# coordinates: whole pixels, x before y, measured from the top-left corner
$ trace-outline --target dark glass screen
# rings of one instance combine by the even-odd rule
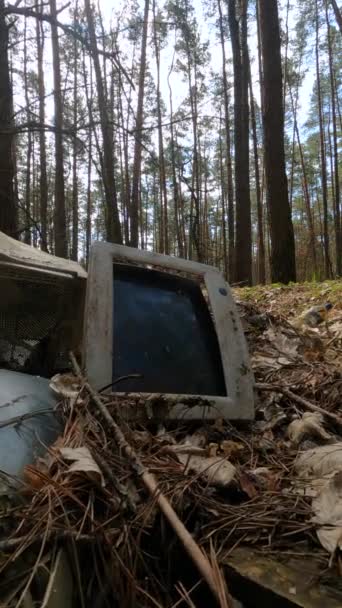
[[[193,281],[163,272],[118,264],[114,266],[114,288],[113,381],[120,377],[131,374],[141,374],[142,378],[125,380],[112,387],[114,391],[127,391],[196,394],[224,396],[226,392],[221,360],[215,328],[206,303],[199,286]]]

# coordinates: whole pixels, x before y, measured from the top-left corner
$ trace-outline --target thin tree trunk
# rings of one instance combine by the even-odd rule
[[[219,21],[222,58],[222,69],[223,93],[225,120],[225,134],[226,156],[227,189],[228,203],[228,266],[227,280],[231,281],[233,280],[234,272],[235,231],[234,222],[234,193],[232,167],[231,154],[231,138],[230,134],[231,128],[229,110],[229,98],[228,83],[226,65],[226,57],[222,9],[221,0],[218,0]]]
[[[145,82],[146,64],[147,35],[148,27],[149,0],[145,0],[144,13],[144,18],[141,49],[138,97],[135,130],[136,131],[135,138],[132,185],[131,208],[131,247],[138,247],[139,241],[139,196],[142,155],[142,145],[141,138],[142,138],[144,95]]]
[[[89,32],[89,37],[95,73],[102,136],[103,150],[103,164],[102,168],[103,174],[103,182],[105,197],[105,216],[106,232],[108,241],[122,244],[122,237],[117,198],[117,194],[114,170],[114,157],[112,133],[112,129],[109,120],[104,85],[102,77],[98,51],[95,28],[92,9],[90,4],[90,0],[84,0],[87,21]]]
[[[327,28],[329,60],[329,70],[331,94],[331,105],[333,129],[333,148],[334,170],[335,202],[335,236],[336,258],[336,273],[340,278],[342,274],[342,242],[341,223],[340,200],[339,162],[338,147],[336,105],[336,91],[334,75],[332,46],[331,35],[331,30],[328,12],[328,2],[326,0],[325,4]]]
[[[0,230],[8,235],[16,238],[18,229],[17,212],[17,207],[15,201],[13,184],[14,170],[13,163],[12,148],[14,141],[13,135],[8,131],[11,129],[13,120],[12,114],[13,100],[12,88],[10,77],[8,54],[8,26],[5,19],[4,8],[4,0],[0,0],[0,129],[1,133],[0,140],[0,173],[1,177],[0,186]]]
[[[179,256],[183,258],[185,256],[182,236],[180,226],[179,184],[178,184],[176,172],[175,146],[175,142],[173,120],[173,109],[172,88],[170,82],[170,77],[173,69],[174,57],[175,53],[174,53],[170,68],[168,75],[169,98],[170,106],[170,135],[171,157],[172,172],[173,192],[174,205],[175,227]]]
[[[306,168],[304,157],[296,115],[291,87],[289,87],[293,115],[294,117],[294,127],[297,141],[301,164],[302,174],[302,181],[305,205],[308,225],[309,233],[309,240],[310,250],[314,272],[317,280],[318,266],[317,267],[316,245],[316,239],[312,214],[309,190],[308,187]]]
[[[319,23],[318,0],[316,0],[316,40],[315,45],[316,67],[317,93],[319,120],[320,142],[321,170],[322,189],[323,209],[323,228],[324,250],[324,260],[325,278],[330,278],[330,264],[329,241],[328,218],[328,205],[327,182],[326,163],[324,130],[322,105],[321,90],[320,75],[319,52]]]
[[[28,140],[27,145],[26,167],[25,186],[25,211],[24,224],[25,228],[24,237],[24,243],[31,245],[31,223],[30,219],[32,215],[31,212],[31,168],[32,146],[32,133],[30,130],[27,135]],[[31,114],[29,109],[30,103],[28,89],[29,85],[28,78],[28,70],[27,72],[28,65],[27,42],[27,19],[25,19],[24,30],[24,91],[26,107],[26,114],[27,122],[30,123]]]
[[[39,130],[39,161],[40,165],[39,188],[40,212],[41,242],[41,247],[43,251],[48,251],[47,240],[47,218],[48,196],[47,164],[46,155],[46,141],[44,129]],[[45,88],[43,64],[44,40],[44,34],[43,23],[36,19],[37,62],[38,74],[39,113],[40,124],[45,124]]]
[[[73,260],[78,261],[78,243],[79,223],[78,219],[79,215],[78,202],[78,186],[77,163],[77,141],[75,136],[73,142],[72,165],[72,241],[71,256]],[[74,59],[74,63],[73,67],[74,71],[73,78],[73,124],[76,129],[78,118],[78,77],[77,79],[78,71],[78,47],[76,38],[75,37],[73,43]],[[76,1],[74,16],[74,23],[77,24],[78,12],[78,6]]]
[[[91,189],[92,177],[92,130],[90,127],[89,131],[88,152],[88,158],[87,181],[87,188],[86,211],[86,262],[87,268],[89,261],[89,254],[91,242],[91,228],[92,206],[92,193]]]
[[[222,137],[220,133],[219,141],[220,169],[221,193],[221,218],[223,249],[224,273],[226,280],[228,280],[229,268],[228,259],[226,225],[226,219],[225,196],[224,179],[223,158],[223,154]]]
[[[68,249],[67,245],[66,222],[65,197],[63,137],[62,133],[63,129],[63,115],[62,100],[61,79],[58,28],[55,22],[57,18],[56,0],[50,0],[50,11],[52,19],[51,26],[52,55],[53,59],[54,94],[55,116],[55,200],[54,227],[55,255],[66,258]]]
[[[250,97],[251,119],[253,143],[254,164],[255,172],[256,193],[257,213],[258,246],[258,266],[257,270],[258,278],[258,282],[264,285],[266,281],[265,264],[265,251],[263,225],[263,213],[260,180],[258,150],[257,131],[256,126],[255,107],[250,66],[249,67],[249,83]]]
[[[157,81],[157,106],[158,128],[159,165],[160,192],[161,198],[161,224],[160,228],[161,236],[161,251],[166,254],[169,254],[168,220],[168,207],[166,181],[165,164],[163,138],[162,120],[161,103],[160,80],[160,40],[158,40],[158,24],[156,21],[156,5],[155,0],[153,0],[153,34],[156,63]]]
[[[236,0],[229,0],[229,23],[232,45],[234,77],[234,136],[235,158],[236,226],[235,261],[235,281],[242,285],[252,283],[251,222],[251,211],[249,177],[249,119],[248,96],[248,59],[247,36],[247,0],[241,0],[241,14],[240,18],[241,24],[240,29],[236,14]]]
[[[286,283],[296,280],[295,246],[292,220],[288,197],[288,188],[285,167],[284,136],[284,124],[280,46],[280,37],[277,0],[258,0],[263,68],[263,117],[266,183],[270,221],[271,243],[271,271],[272,281]]]

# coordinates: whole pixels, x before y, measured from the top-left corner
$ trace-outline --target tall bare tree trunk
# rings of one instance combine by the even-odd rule
[[[288,188],[285,167],[284,136],[284,124],[280,46],[280,37],[277,0],[258,0],[263,68],[263,116],[266,184],[270,221],[271,243],[271,271],[272,281],[286,283],[296,280],[295,246],[292,220],[288,197]]]
[[[55,202],[54,227],[55,255],[62,257],[67,257],[67,245],[66,222],[64,169],[63,130],[63,118],[62,95],[61,82],[60,59],[58,32],[58,28],[55,22],[57,18],[56,0],[50,0],[50,13],[52,18],[51,27],[52,54],[53,62],[55,124]]]
[[[185,255],[184,244],[182,234],[180,216],[180,199],[181,195],[180,186],[177,179],[176,164],[176,146],[173,121],[173,106],[172,89],[170,81],[170,77],[173,69],[175,52],[174,52],[167,79],[169,91],[170,115],[170,137],[171,155],[173,196],[174,204],[175,228],[179,256],[183,258]]]
[[[316,40],[315,45],[316,67],[317,93],[319,120],[320,142],[321,170],[322,189],[323,209],[323,232],[324,254],[324,258],[325,278],[329,278],[331,274],[330,270],[331,268],[329,245],[328,214],[328,204],[327,181],[325,145],[324,127],[323,118],[320,75],[319,48],[319,19],[318,0],[316,0]]]
[[[27,244],[31,244],[31,168],[32,146],[32,132],[29,130],[27,137],[28,137],[27,148],[26,165],[25,188],[25,213],[24,224],[25,228],[24,235],[24,242]],[[25,19],[24,28],[24,94],[25,98],[27,123],[29,123],[31,118],[29,94],[28,91],[29,84],[28,79],[28,64],[27,41],[27,19]]]
[[[39,182],[40,218],[41,240],[41,247],[43,251],[48,251],[47,240],[47,218],[48,196],[47,164],[46,155],[46,141],[44,129],[39,130],[39,159],[40,169]],[[39,118],[40,124],[45,124],[45,88],[43,64],[44,40],[44,36],[43,23],[36,19],[37,62],[38,74],[39,113]]]
[[[226,163],[227,183],[228,211],[228,271],[227,278],[231,281],[233,280],[234,272],[235,231],[234,222],[234,197],[231,152],[231,138],[230,134],[231,128],[229,110],[229,98],[228,83],[226,65],[225,36],[224,38],[223,16],[221,0],[218,0],[219,22],[220,36],[222,56],[222,69],[223,91],[225,122]]]
[[[122,243],[122,235],[118,208],[116,187],[114,169],[114,156],[112,130],[109,120],[104,85],[101,70],[93,15],[93,11],[90,4],[90,0],[84,0],[91,50],[95,73],[102,136],[103,148],[103,161],[102,165],[104,190],[105,194],[105,219],[107,239],[111,242]]]
[[[328,1],[325,2],[328,42],[329,65],[329,69],[331,96],[331,103],[333,130],[333,148],[334,170],[335,202],[335,237],[336,259],[336,273],[340,278],[342,274],[342,239],[341,224],[340,191],[339,168],[338,140],[337,133],[336,98],[336,91],[333,62],[333,56],[331,34],[331,30],[328,12]]]
[[[302,181],[305,205],[308,225],[309,235],[310,251],[315,275],[317,280],[318,267],[317,265],[316,246],[316,240],[313,220],[311,207],[310,196],[308,186],[307,175],[304,157],[296,115],[291,87],[289,86],[294,122],[294,127],[297,141],[301,164],[302,174]]]
[[[135,129],[135,139],[133,169],[131,205],[131,247],[138,247],[139,239],[139,216],[140,198],[139,194],[141,170],[142,152],[142,142],[141,142],[143,122],[143,109],[146,67],[146,53],[148,25],[149,0],[145,0],[143,29],[142,36],[139,80],[138,99]]]
[[[76,132],[73,140],[72,163],[72,237],[71,258],[76,261],[78,260],[78,245],[79,227],[78,190],[77,159],[77,145]],[[76,130],[78,116],[78,80],[77,76],[78,70],[78,47],[76,38],[73,39],[73,51],[74,55],[73,60],[73,109],[73,123]],[[74,23],[77,24],[78,10],[78,6],[76,1],[74,16]]]
[[[258,247],[258,265],[257,269],[258,278],[258,282],[264,285],[266,281],[265,260],[264,229],[263,228],[263,212],[260,179],[257,132],[256,126],[255,107],[250,66],[249,67],[249,82],[250,98],[251,120],[253,143],[253,149],[255,173],[256,194],[257,214]]]
[[[158,23],[156,20],[156,5],[155,0],[153,0],[153,37],[156,62],[157,82],[157,106],[158,128],[159,167],[160,192],[161,204],[161,220],[160,231],[161,235],[160,242],[160,249],[162,253],[169,254],[168,221],[168,207],[166,181],[163,136],[162,121],[161,103],[160,80],[160,41],[158,38]]]
[[[240,0],[240,21],[237,20],[236,9],[236,0],[229,0],[229,23],[232,46],[234,77],[234,136],[235,158],[236,226],[235,265],[235,281],[242,285],[252,283],[251,225],[251,211],[249,177],[249,118],[248,95],[248,59],[247,36],[247,0]]]
[[[17,215],[17,207],[15,202],[13,182],[14,172],[12,150],[14,143],[13,134],[9,131],[13,125],[12,109],[13,105],[12,84],[11,86],[8,53],[8,26],[5,19],[4,8],[4,0],[0,0],[0,133],[0,173],[1,177],[0,184],[0,230],[11,236],[16,238],[18,226]]]

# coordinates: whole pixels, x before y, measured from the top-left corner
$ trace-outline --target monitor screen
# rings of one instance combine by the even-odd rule
[[[223,396],[227,395],[216,331],[208,307],[198,283],[172,274],[124,264],[114,264],[113,275],[113,382],[125,375],[140,374],[140,378],[131,378],[124,380],[113,386],[113,391],[128,392],[197,394],[202,395]]]

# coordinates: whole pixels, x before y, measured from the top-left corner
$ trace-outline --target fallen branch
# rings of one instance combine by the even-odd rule
[[[147,470],[132,447],[126,440],[119,426],[114,420],[98,394],[84,378],[73,353],[70,353],[72,363],[76,374],[91,397],[94,403],[113,432],[119,448],[129,461],[132,469],[139,476],[152,497],[154,497],[160,509],[168,521],[180,540],[189,556],[193,561],[204,579],[208,585],[221,608],[232,608],[232,601],[228,590],[223,601],[221,591],[216,583],[217,579],[217,575],[206,556],[194,540],[189,532],[179,518],[168,500],[160,490],[154,475]]]
[[[255,388],[259,390],[271,391],[275,391],[280,392],[287,396],[287,397],[301,405],[306,409],[314,412],[318,412],[336,422],[340,425],[342,425],[342,417],[326,410],[304,398],[297,395],[287,388],[280,385],[271,384],[263,383],[255,383]]]

